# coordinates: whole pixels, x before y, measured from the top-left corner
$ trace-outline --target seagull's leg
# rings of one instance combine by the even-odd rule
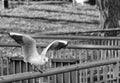
[[[39,69],[36,65],[33,65],[34,67],[33,67],[34,69],[33,69],[35,72],[36,70],[39,71],[40,73],[43,73],[45,71]],[[32,67],[32,64],[31,64]],[[35,69],[37,69],[35,70]]]
[[[43,71],[45,70],[41,70],[36,66],[34,66],[37,70],[38,71],[41,73],[45,72]]]

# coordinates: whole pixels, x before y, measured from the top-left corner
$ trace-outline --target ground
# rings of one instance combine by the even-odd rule
[[[0,26],[1,32],[7,30],[17,31],[17,32],[21,31],[30,33],[31,32],[37,33],[41,32],[52,31],[59,31],[57,32],[64,31],[68,31],[83,30],[87,30],[98,29],[99,21],[99,13],[97,9],[93,6],[88,6],[90,5],[81,6],[79,3],[77,6],[73,6],[73,5],[69,3],[54,4],[40,3],[42,2],[34,3],[32,1],[30,5],[25,5],[15,6],[15,8],[7,9],[0,9]]]

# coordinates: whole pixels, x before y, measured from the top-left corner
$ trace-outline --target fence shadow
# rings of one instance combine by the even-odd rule
[[[78,21],[74,20],[60,19],[51,18],[43,17],[35,17],[23,16],[9,15],[0,15],[0,17],[13,18],[17,18],[30,19],[39,19],[39,20],[51,23],[54,22],[58,22],[71,23],[79,23],[92,24],[99,24],[99,21],[95,20],[91,20],[90,22],[88,21]]]
[[[43,9],[41,9],[29,8],[29,10],[34,11],[43,11],[48,12],[61,13],[71,14],[78,15],[84,15],[92,17],[98,17],[98,16],[91,14],[78,13],[69,12],[56,10]]]

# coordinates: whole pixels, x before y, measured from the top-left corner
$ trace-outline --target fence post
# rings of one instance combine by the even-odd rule
[[[114,66],[113,71],[113,78],[118,78],[119,77],[118,73],[119,75],[119,62],[115,63],[117,64],[113,64],[113,68]]]
[[[28,0],[26,2],[28,6],[30,4],[30,0]]]
[[[43,83],[43,77],[42,77],[40,78],[39,79],[39,83]]]
[[[0,69],[0,76],[4,75],[3,74],[3,60],[2,51],[0,51],[0,66],[1,64]]]
[[[76,0],[71,1],[73,2],[73,6],[77,5],[76,4]]]
[[[9,8],[9,1],[7,0],[2,0],[2,7],[3,9],[8,8]]]

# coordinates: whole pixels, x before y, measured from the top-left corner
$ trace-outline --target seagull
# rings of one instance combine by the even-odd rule
[[[13,32],[9,32],[11,33],[8,33],[10,37],[16,41],[17,43],[21,45],[22,49],[23,56],[24,58],[24,62],[27,62],[31,64],[32,65],[38,66],[43,65],[48,62],[49,59],[46,55],[47,51],[50,50],[58,50],[62,48],[65,48],[68,44],[68,42],[64,40],[55,40],[52,42],[45,48],[44,49],[40,55],[37,50],[36,42],[31,36],[24,34]]]

